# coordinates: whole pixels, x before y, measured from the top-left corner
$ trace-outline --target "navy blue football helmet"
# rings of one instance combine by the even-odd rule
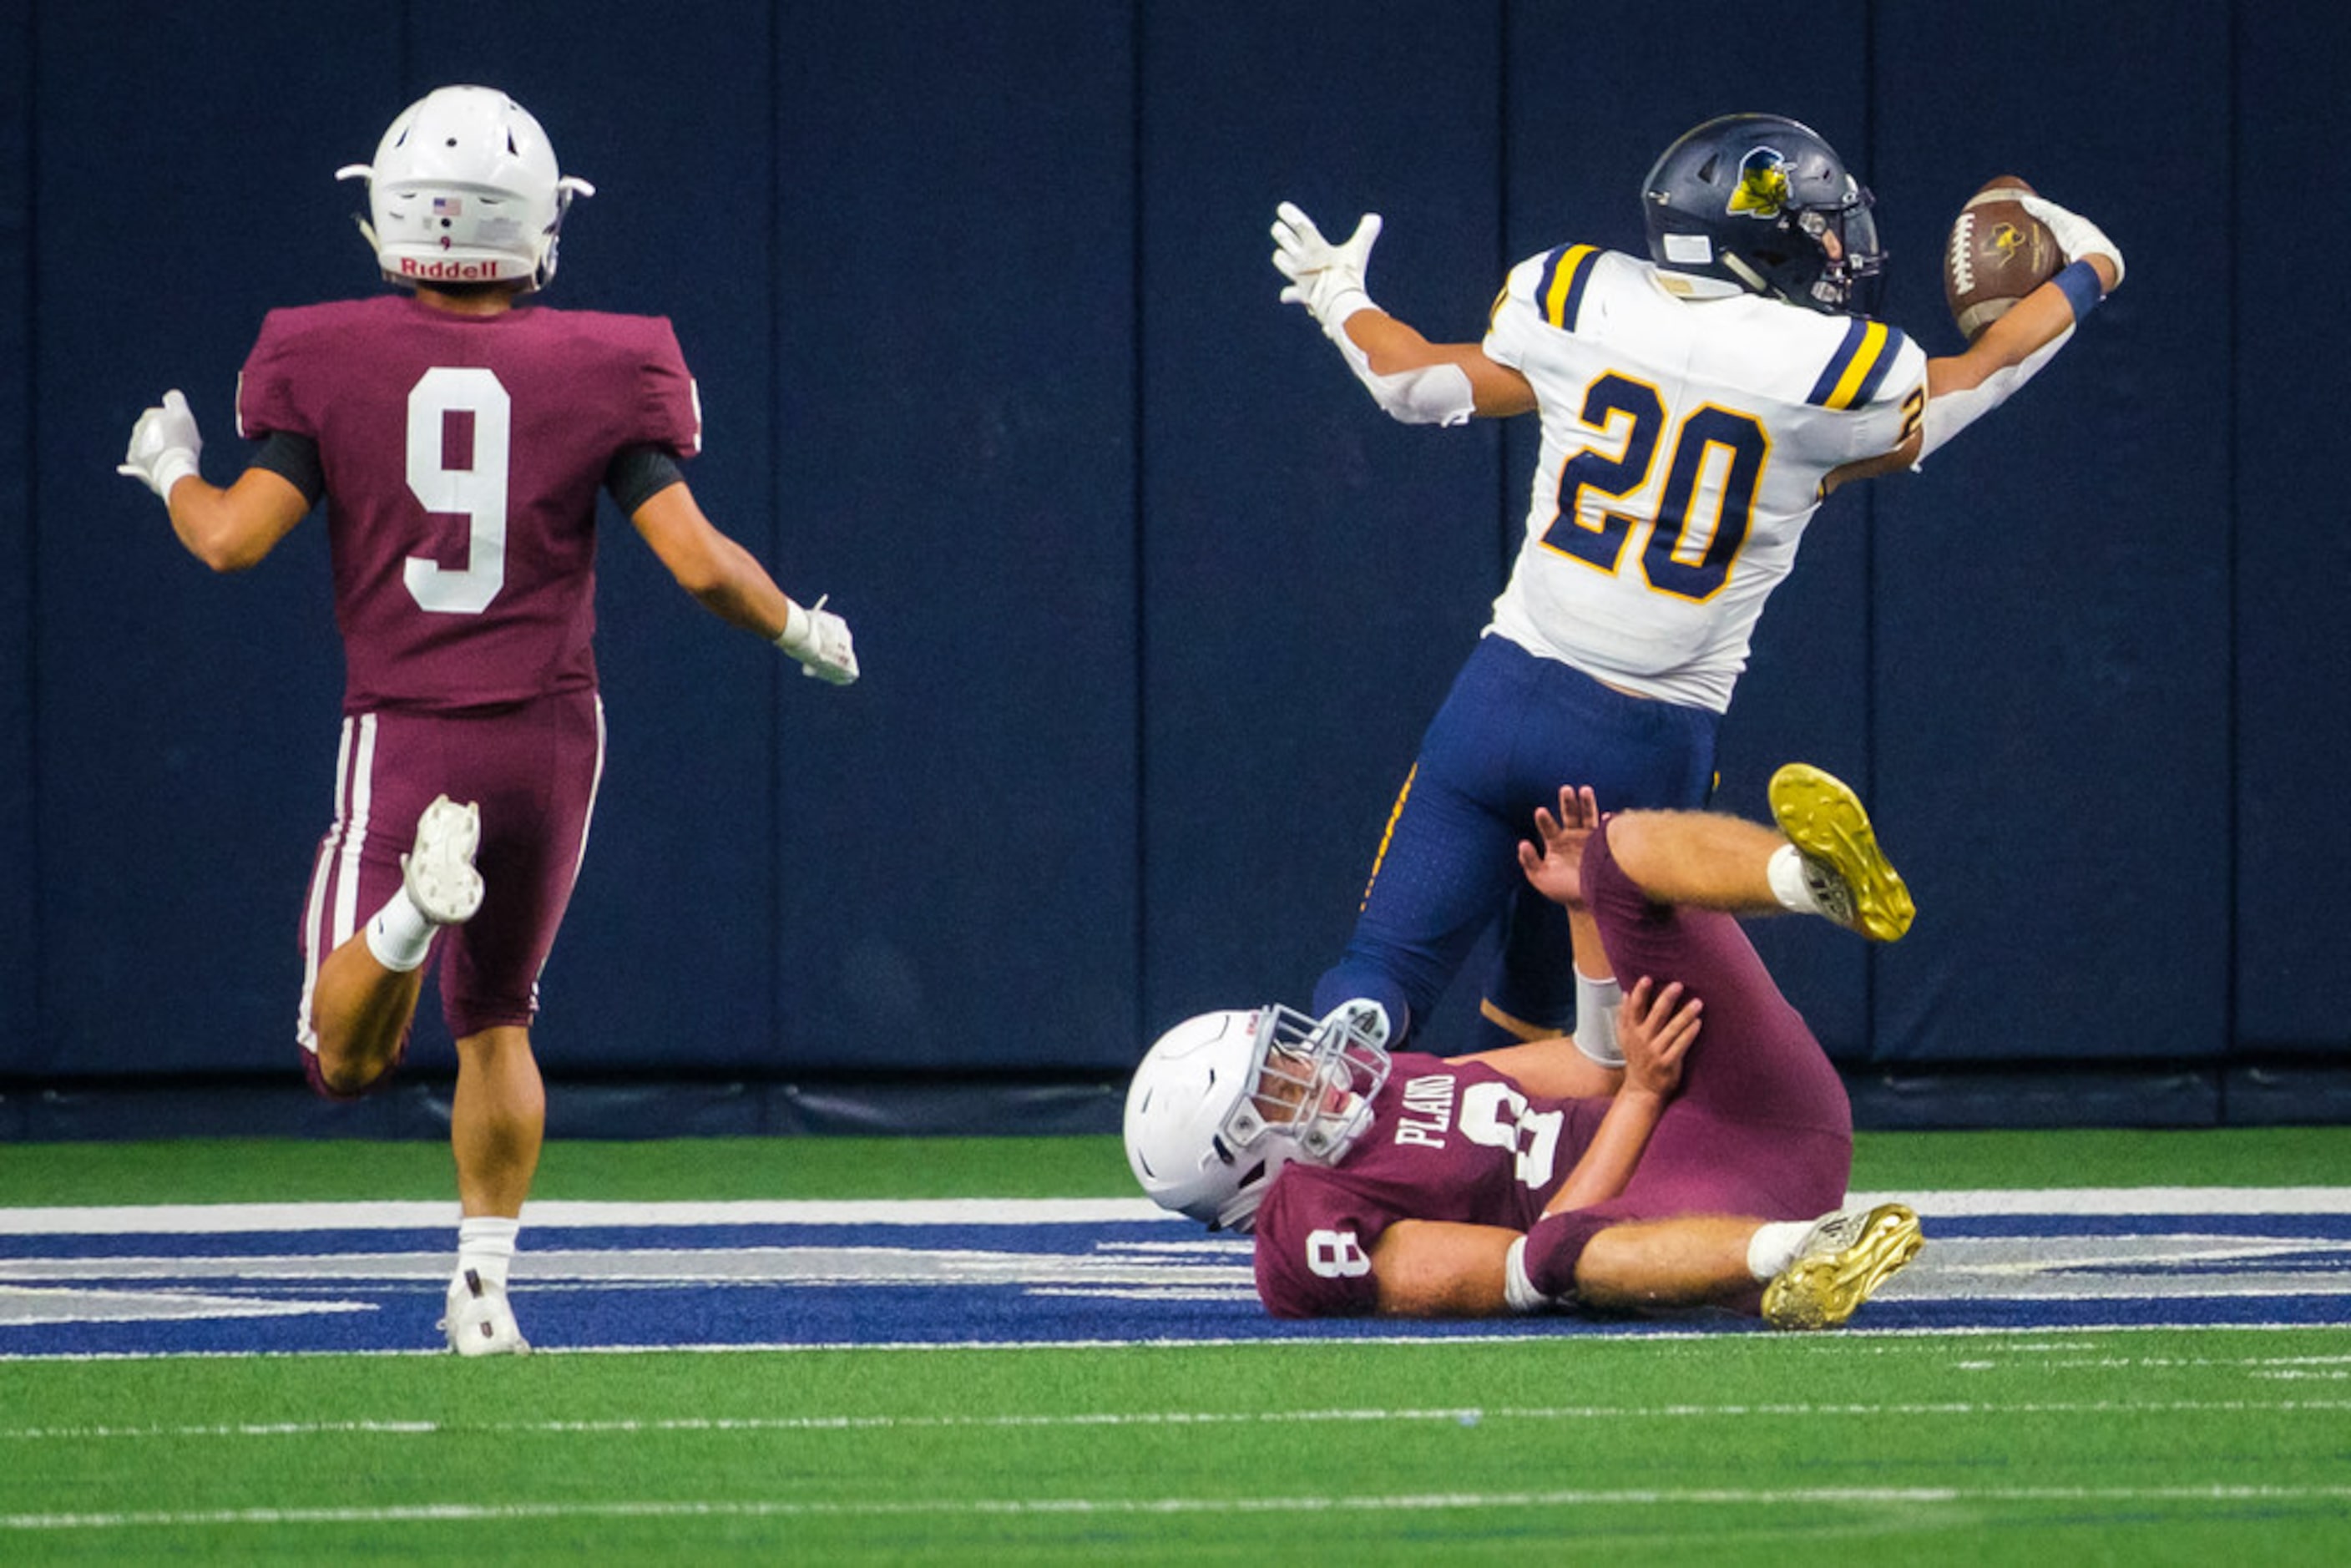
[[[1667,269],[1728,280],[1750,291],[1828,313],[1870,314],[1881,294],[1886,259],[1872,213],[1873,199],[1825,141],[1802,124],[1777,115],[1739,114],[1711,120],[1683,135],[1657,159],[1644,184],[1643,204],[1651,258]]]

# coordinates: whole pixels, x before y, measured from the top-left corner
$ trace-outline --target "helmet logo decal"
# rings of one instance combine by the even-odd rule
[[[1785,156],[1770,147],[1756,147],[1741,160],[1739,183],[1729,200],[1728,212],[1766,220],[1778,219],[1792,199]]]
[[[471,282],[498,281],[500,275],[497,260],[467,260],[455,257],[445,260],[426,260],[406,256],[393,257],[397,278],[410,280]]]

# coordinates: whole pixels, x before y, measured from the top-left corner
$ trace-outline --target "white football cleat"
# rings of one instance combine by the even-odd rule
[[[452,1351],[467,1357],[498,1354],[528,1354],[531,1347],[521,1333],[503,1289],[486,1286],[475,1270],[467,1268],[452,1280],[447,1291],[445,1316],[440,1323]]]
[[[401,859],[407,894],[421,914],[436,925],[459,924],[470,919],[483,903],[484,883],[473,862],[481,832],[477,805],[458,806],[443,794],[420,815],[413,850]]]

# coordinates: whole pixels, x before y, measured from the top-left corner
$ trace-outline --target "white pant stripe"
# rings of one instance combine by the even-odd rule
[[[587,805],[582,816],[580,841],[575,855],[573,877],[575,886],[585,856],[606,757],[607,733],[604,711],[600,693],[595,699],[595,714],[597,724],[597,743],[596,758]],[[540,973],[533,977],[530,1002],[534,1018],[538,1008],[538,985],[543,975],[545,959],[541,962]]]
[[[358,735],[350,772],[342,851],[342,862],[336,887],[335,921],[328,951],[349,937],[358,928],[361,858],[370,827],[372,790],[372,766],[378,720],[372,713],[358,717]]]
[[[305,967],[297,1020],[298,1042],[315,1055],[319,1045],[311,1009],[319,965],[356,927],[359,856],[364,843],[368,787],[375,739],[375,717],[371,715],[343,720],[338,749],[332,826],[320,845],[310,883],[304,918]],[[335,925],[328,926],[327,909],[331,893],[335,906]],[[346,804],[354,794],[359,804]]]

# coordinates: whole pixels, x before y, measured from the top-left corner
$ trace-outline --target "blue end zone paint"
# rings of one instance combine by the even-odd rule
[[[1657,1333],[1660,1325],[1561,1315],[1501,1322],[1275,1322],[1255,1303],[1246,1243],[1160,1218],[1035,1218],[1051,1206],[1004,1204],[952,1223],[874,1223],[871,1207],[781,1222],[681,1223],[672,1207],[657,1223],[531,1222],[515,1267],[515,1300],[528,1334],[545,1350],[1075,1344]],[[447,1226],[367,1225],[364,1210],[319,1206],[320,1218],[212,1232],[144,1216],[203,1216],[203,1210],[139,1210],[146,1229],[117,1221],[78,1230],[71,1211],[0,1230],[0,1357],[434,1351],[453,1234]],[[2065,1212],[2067,1194],[2009,1195],[2000,1212],[1927,1219],[1928,1250],[1855,1320],[1855,1328],[1928,1333],[2239,1323],[2351,1326],[2351,1192],[2337,1212]],[[1673,1332],[1756,1332],[1751,1321],[1710,1314],[1671,1321]]]

